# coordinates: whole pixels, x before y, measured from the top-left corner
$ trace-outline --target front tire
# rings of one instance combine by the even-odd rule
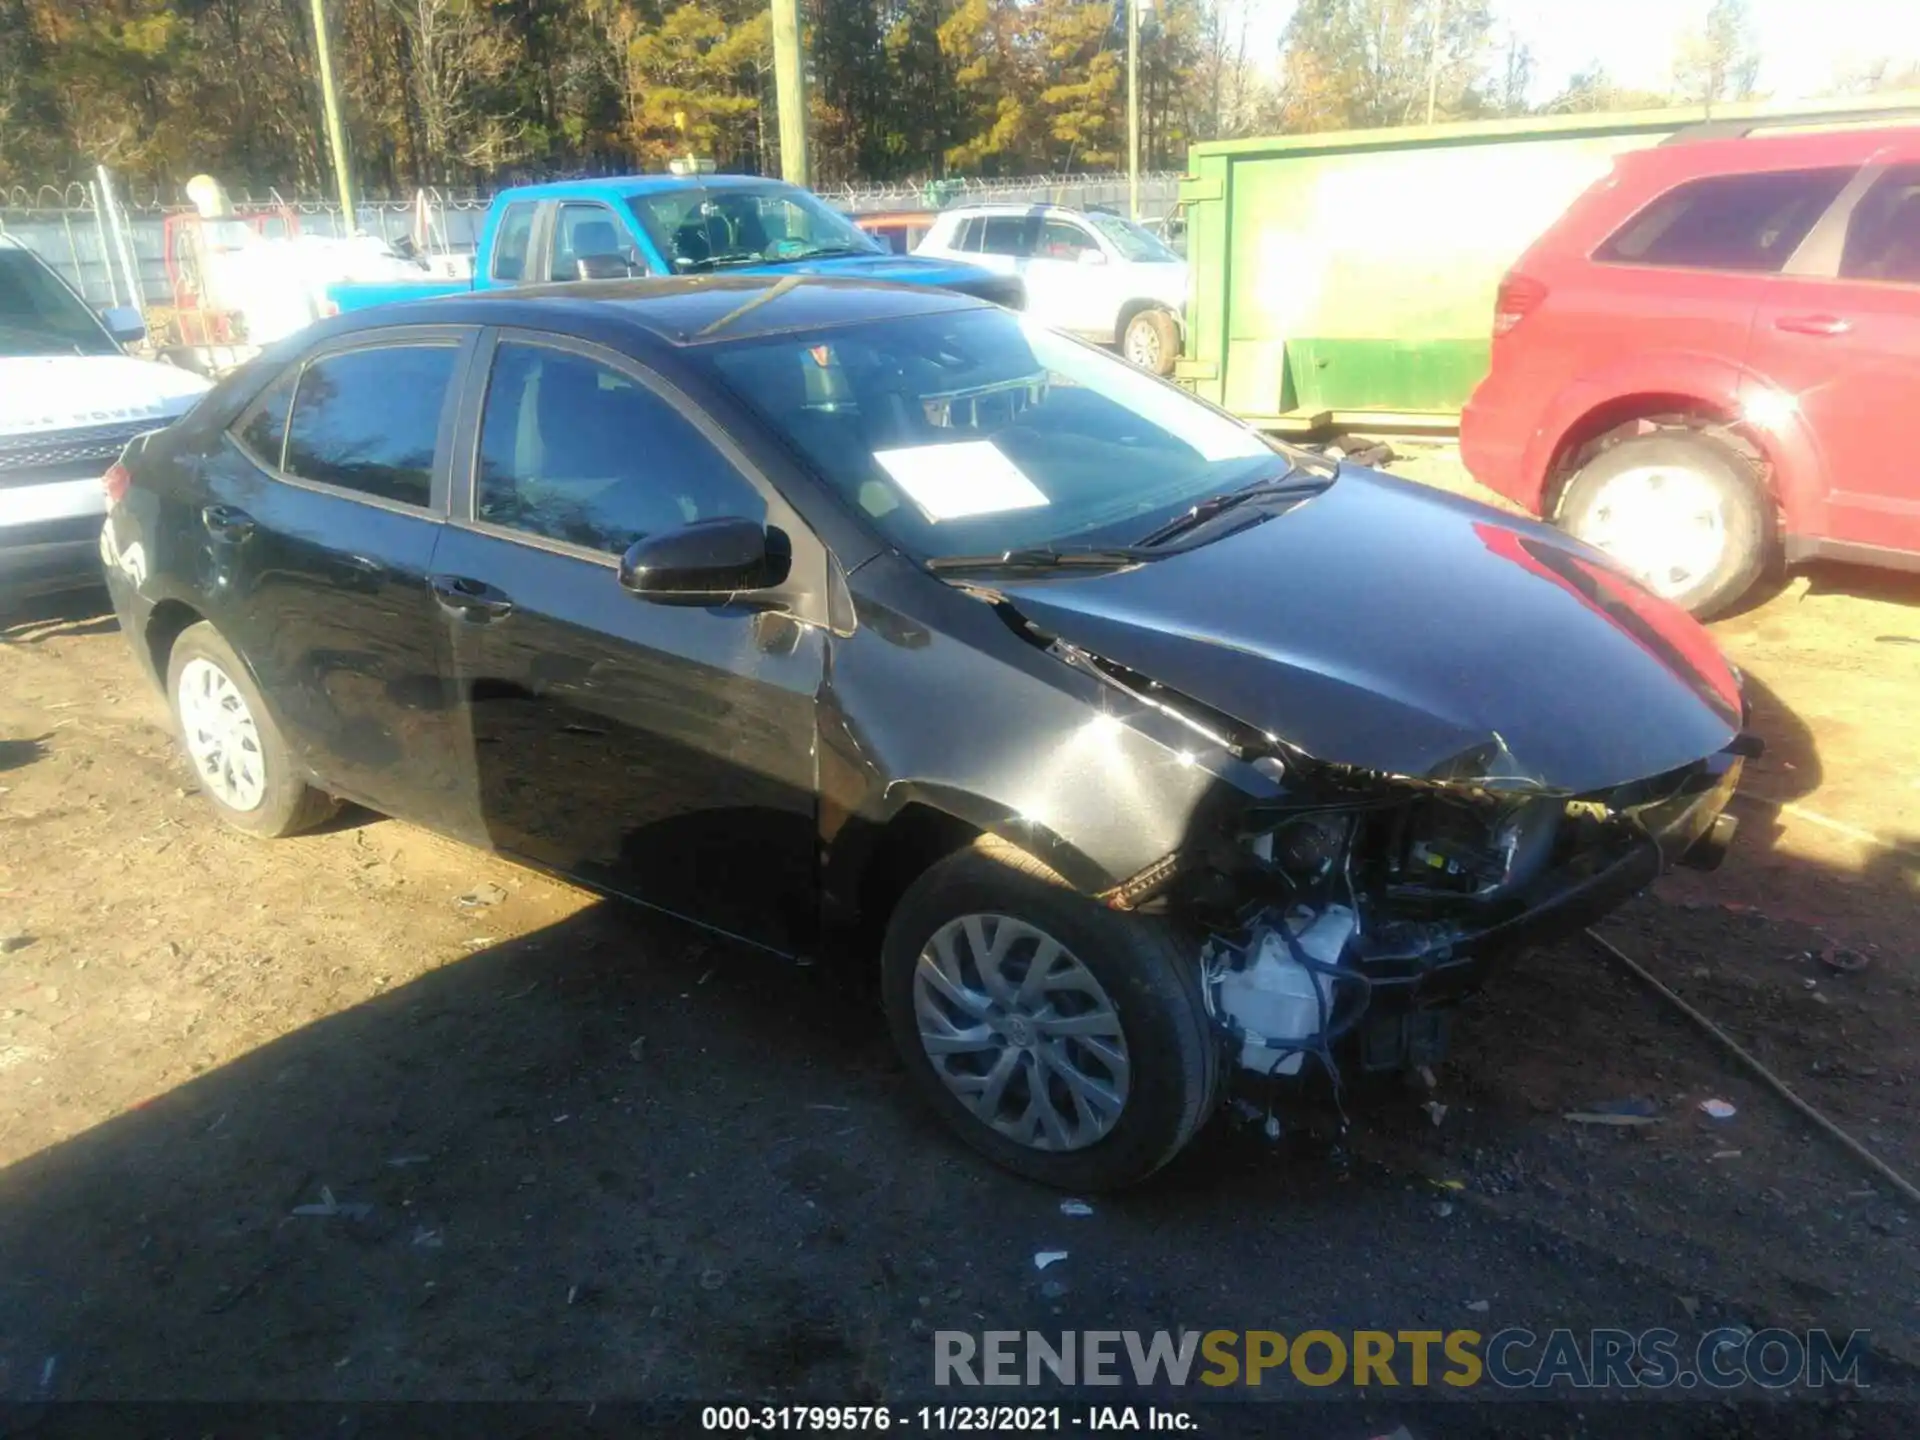
[[[1649,589],[1703,619],[1721,612],[1745,594],[1765,570],[1772,533],[1770,506],[1753,462],[1737,448],[1705,432],[1672,430],[1630,438],[1601,451],[1577,472],[1564,492],[1557,523],[1569,533],[1608,552]]]
[[[890,919],[882,951],[882,990],[890,1031],[916,1089],[961,1139],[1005,1168],[1048,1185],[1091,1192],[1140,1182],[1173,1158],[1206,1122],[1218,1091],[1220,1057],[1198,988],[1197,957],[1163,921],[1108,910],[1076,894],[1039,861],[990,836],[934,865],[907,890]]]
[[[1123,331],[1121,347],[1123,356],[1130,362],[1159,376],[1166,377],[1173,374],[1179,350],[1178,328],[1172,315],[1164,309],[1150,308],[1139,312],[1130,318]]]
[[[178,733],[201,788],[222,820],[235,828],[265,838],[281,838],[313,827],[334,814],[337,802],[308,785],[242,661],[211,623],[199,622],[179,634],[169,655],[167,689]]]

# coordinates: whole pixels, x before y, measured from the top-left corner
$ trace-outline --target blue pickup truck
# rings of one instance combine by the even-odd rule
[[[965,292],[1018,310],[1026,305],[1023,282],[964,262],[892,254],[810,191],[777,180],[733,175],[652,175],[553,183],[508,189],[494,199],[484,224],[471,281],[343,282],[327,287],[328,308],[336,313],[448,294],[553,282],[714,272],[836,275],[930,285]]]

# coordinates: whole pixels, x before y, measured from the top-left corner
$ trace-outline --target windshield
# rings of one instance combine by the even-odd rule
[[[80,299],[54,273],[26,251],[0,247],[0,357],[120,354],[119,349]]]
[[[1126,363],[1003,309],[891,318],[885,322],[720,344],[706,352],[707,363],[895,545],[922,561],[1033,548],[1132,544],[1205,497],[1288,472],[1295,457],[1282,446]]]
[[[804,189],[772,181],[692,186],[630,196],[628,203],[634,215],[677,274],[736,265],[759,265],[803,260],[818,255],[886,253],[850,220]]]
[[[1085,217],[1107,237],[1124,259],[1134,262],[1178,262],[1181,258],[1144,227],[1116,215],[1093,211]]]

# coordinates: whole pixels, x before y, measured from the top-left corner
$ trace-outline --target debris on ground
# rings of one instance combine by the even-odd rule
[[[399,1169],[421,1164],[427,1163],[430,1157],[424,1154],[405,1154],[392,1157],[386,1162],[388,1167]]]
[[[373,1206],[365,1202],[338,1202],[330,1188],[322,1185],[320,1202],[294,1206],[291,1215],[324,1217],[341,1216],[354,1219],[363,1219],[371,1213]]]
[[[1053,1279],[1043,1283],[1040,1288],[1042,1298],[1050,1300],[1057,1300],[1063,1298],[1069,1291],[1069,1286],[1063,1281]]]
[[[1483,1300],[1467,1301],[1466,1308],[1470,1311],[1476,1313],[1486,1313],[1490,1308],[1490,1302]]]
[[[724,1287],[726,1278],[724,1273],[716,1269],[710,1269],[703,1272],[699,1279],[700,1288],[709,1291],[714,1291]]]
[[[646,1036],[641,1036],[634,1039],[629,1045],[628,1050],[630,1058],[635,1061],[640,1061],[644,1059],[646,1040]]]
[[[1658,1123],[1658,1116],[1631,1114],[1618,1114],[1588,1111],[1566,1113],[1563,1118],[1571,1123],[1619,1127],[1638,1127]]]
[[[1622,1099],[1599,1102],[1588,1107],[1588,1112],[1605,1115],[1643,1117],[1655,1117],[1659,1107],[1651,1100],[1640,1096]]]
[[[1870,958],[1863,952],[1836,945],[1829,945],[1820,951],[1818,957],[1821,963],[1836,974],[1854,974],[1866,969],[1870,963]]]
[[[1060,1202],[1060,1213],[1065,1216],[1078,1217],[1091,1216],[1094,1212],[1093,1207],[1085,1201],[1076,1199],[1067,1199]]]
[[[1455,1208],[1451,1202],[1443,1201],[1435,1203],[1434,1212],[1439,1218],[1450,1218],[1454,1212]]]
[[[1068,1251],[1041,1251],[1034,1254],[1033,1261],[1036,1269],[1043,1271],[1052,1265],[1068,1258]]]
[[[1736,1107],[1731,1103],[1720,1099],[1714,1098],[1700,1101],[1699,1109],[1714,1119],[1729,1119],[1737,1113]]]
[[[454,903],[461,908],[474,909],[490,907],[504,902],[508,897],[508,892],[501,886],[492,882],[488,882],[458,896]]]
[[[1433,1125],[1437,1127],[1443,1122],[1449,1107],[1445,1104],[1435,1101],[1429,1101],[1422,1107],[1430,1118]]]
[[[445,1242],[441,1230],[422,1227],[416,1229],[411,1242],[413,1246],[421,1248],[442,1248]]]
[[[1347,461],[1366,468],[1376,468],[1392,462],[1398,456],[1390,445],[1382,441],[1375,441],[1356,436],[1348,436],[1322,447],[1322,453],[1333,459]]]

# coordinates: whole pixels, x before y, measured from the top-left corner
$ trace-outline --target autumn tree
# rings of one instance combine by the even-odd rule
[[[1318,130],[1418,123],[1428,118],[1429,102],[1437,120],[1478,108],[1472,98],[1483,67],[1492,21],[1488,0],[1301,0],[1285,30],[1285,98],[1288,129]]]
[[[1720,102],[1752,99],[1758,76],[1760,57],[1747,0],[1713,0],[1701,29],[1684,35],[1674,66],[1674,78],[1680,99],[1709,106]]]

